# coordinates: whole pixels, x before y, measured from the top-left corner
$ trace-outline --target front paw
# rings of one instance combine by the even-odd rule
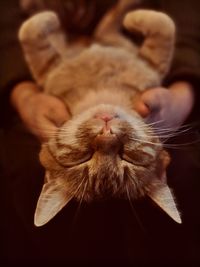
[[[23,23],[19,31],[19,38],[21,42],[37,41],[38,42],[46,38],[49,34],[57,32],[60,28],[60,23],[56,13],[55,13],[51,11],[46,11],[37,14],[33,16],[29,19]]]

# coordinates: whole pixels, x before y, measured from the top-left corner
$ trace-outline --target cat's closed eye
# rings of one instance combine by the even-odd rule
[[[145,146],[143,143],[143,146],[138,149],[132,149],[132,150],[126,146],[122,153],[121,154],[121,158],[126,161],[137,166],[140,166],[147,167],[155,161],[156,152],[155,151],[152,147],[148,146]]]

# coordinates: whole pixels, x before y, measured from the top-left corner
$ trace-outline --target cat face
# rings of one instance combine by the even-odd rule
[[[84,201],[88,202],[97,199],[105,199],[108,197],[122,197],[131,200],[145,195],[148,195],[159,205],[173,218],[180,223],[180,217],[177,210],[171,193],[166,183],[162,179],[169,161],[169,156],[163,149],[158,137],[154,134],[152,129],[148,126],[136,112],[132,110],[127,111],[117,106],[102,104],[91,108],[75,116],[61,127],[54,137],[50,139],[48,143],[44,144],[40,154],[40,158],[41,162],[46,169],[46,180],[39,198],[35,215],[35,225],[40,226],[46,223],[53,217],[73,198],[77,199],[79,202]]]
[[[155,177],[159,178],[158,166],[163,153],[162,146],[150,127],[144,123],[140,116],[135,111],[127,112],[116,106],[106,105],[102,104],[83,112],[64,124],[55,137],[51,139],[47,145],[49,152],[60,167],[60,177],[62,176],[63,182],[71,188],[71,194],[75,196],[78,200],[83,199],[87,201],[97,198],[104,198],[107,196],[123,196],[130,194],[131,198],[137,198],[143,195],[150,189],[152,181]],[[75,189],[80,186],[79,190]]]

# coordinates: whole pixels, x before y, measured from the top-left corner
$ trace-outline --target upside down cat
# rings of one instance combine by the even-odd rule
[[[62,99],[71,115],[71,119],[64,123],[48,142],[42,144],[40,155],[41,164],[46,168],[45,182],[40,195],[35,214],[35,225],[40,226],[52,219],[73,197],[79,201],[89,201],[110,197],[127,198],[131,200],[147,195],[151,198],[177,222],[181,222],[172,194],[166,182],[166,168],[169,163],[169,155],[163,148],[159,135],[155,132],[152,124],[146,123],[134,109],[134,101],[140,93],[149,88],[160,85],[169,68],[173,52],[175,28],[171,19],[163,13],[145,10],[139,10],[127,12],[130,1],[119,1],[118,5],[106,15],[97,27],[92,40],[88,42],[77,41],[71,43],[61,28],[57,15],[50,11],[40,13],[32,17],[22,25],[19,35],[27,61],[35,79],[44,91]],[[118,31],[122,21],[124,26],[130,33],[137,31],[142,33],[145,38],[141,48],[125,37]]]

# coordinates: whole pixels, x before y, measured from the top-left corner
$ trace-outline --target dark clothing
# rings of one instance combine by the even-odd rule
[[[0,10],[1,14],[0,19],[0,48],[1,62],[3,62],[3,65],[0,70],[0,90],[6,90],[8,84],[13,83],[26,78],[28,70],[26,66],[20,46],[17,37],[18,30],[20,25],[24,19],[21,12],[19,10],[18,1],[8,1],[4,0],[0,2]]]
[[[11,1],[2,0],[0,3],[0,56],[2,64],[0,70],[0,123],[1,127],[11,123],[10,120],[13,115],[12,109],[10,105],[9,100],[10,93],[14,85],[21,81],[26,80],[30,80],[31,78],[28,68],[23,57],[23,54],[18,41],[17,37],[18,29],[25,17],[19,9],[18,1],[15,0]]]
[[[162,10],[172,17],[175,22],[177,35],[176,42],[174,57],[172,64],[171,69],[168,75],[164,84],[167,85],[174,82],[174,81],[183,80],[190,82],[193,86],[195,90],[195,103],[193,111],[191,115],[192,119],[199,121],[200,111],[200,93],[199,89],[200,81],[199,83],[200,73],[200,21],[199,17],[200,7],[200,2],[197,0],[190,1],[188,0],[181,1],[165,0],[156,1],[160,3],[161,10]]]
[[[148,266],[194,266],[199,264],[200,243],[199,224],[200,226],[199,205],[200,184],[199,180],[200,168],[200,144],[190,145],[178,150],[170,150],[172,162],[168,171],[169,183],[173,188],[183,217],[183,225],[177,225],[165,214],[155,206],[147,199],[135,202],[132,207],[126,201],[115,200],[87,205],[83,204],[79,208],[77,203],[72,202],[66,207],[51,221],[43,227],[37,229],[33,224],[33,217],[36,204],[43,182],[44,171],[38,162],[39,142],[25,130],[12,108],[8,109],[9,92],[15,83],[24,79],[28,79],[30,75],[25,65],[17,39],[17,29],[25,17],[20,11],[16,0],[4,0],[0,3],[1,9],[1,35],[0,50],[3,68],[0,69],[1,73],[0,77],[1,109],[4,119],[1,124],[0,139],[0,163],[3,170],[1,173],[2,193],[4,203],[2,211],[4,224],[2,228],[4,251],[2,263],[20,263],[20,266],[27,265],[57,265],[71,263],[83,266],[87,264],[103,266],[122,265],[131,264],[135,266],[140,266],[144,263]],[[195,86],[197,92],[200,85],[200,43],[198,43],[200,36],[200,1],[178,1],[166,0],[154,1],[146,0],[143,7],[156,9],[165,11],[175,19],[177,26],[177,40],[176,51],[171,70],[166,80],[166,84],[176,80],[182,79],[191,81]],[[107,3],[116,1],[106,1],[98,0],[98,16],[94,16],[93,25],[95,25],[107,8]],[[170,142],[184,143],[196,138],[200,138],[197,132],[168,141]],[[92,28],[88,30],[86,26],[81,30],[91,34]]]

